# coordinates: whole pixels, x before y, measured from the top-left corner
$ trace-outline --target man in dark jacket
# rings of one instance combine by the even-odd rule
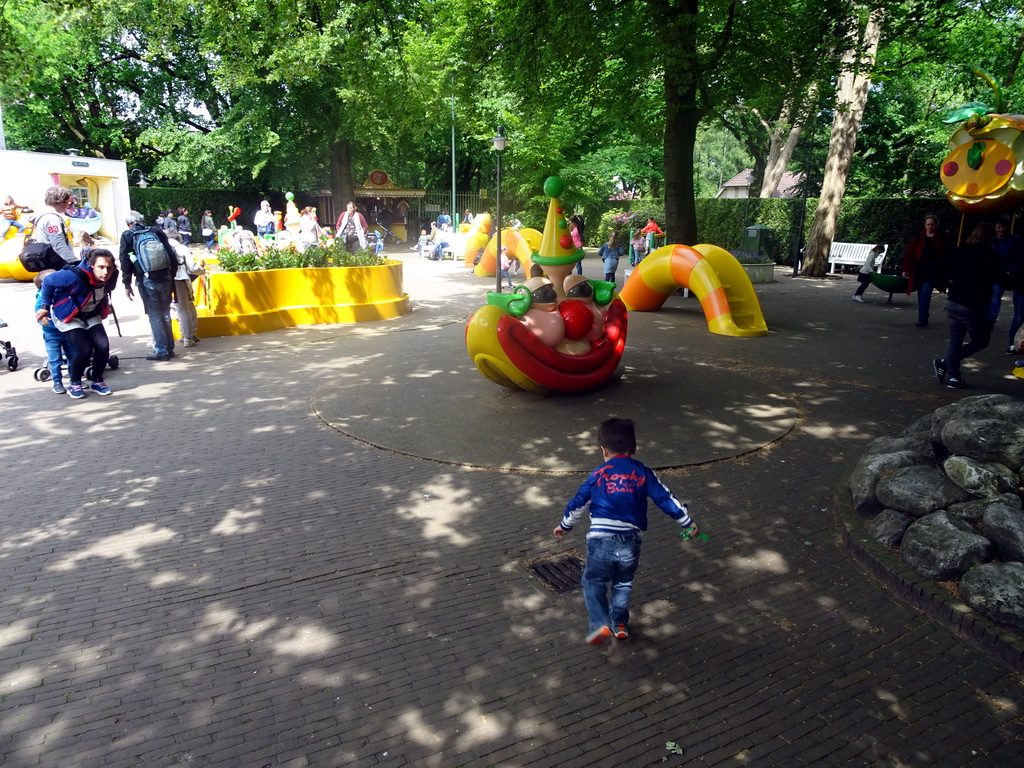
[[[933,359],[933,368],[937,380],[951,389],[963,388],[965,384],[960,372],[961,361],[986,348],[990,340],[993,323],[989,309],[993,294],[992,287],[994,283],[1002,283],[1006,280],[998,257],[992,246],[996,228],[990,223],[984,222],[977,225],[964,245],[953,249],[945,261],[944,269],[948,290],[946,308],[949,331],[945,358]],[[965,344],[964,340],[969,334],[970,342]]]
[[[131,282],[134,275],[153,336],[153,352],[145,359],[153,361],[165,361],[174,356],[174,338],[171,324],[170,309],[174,276],[177,270],[178,260],[176,253],[169,243],[166,235],[161,227],[146,227],[142,214],[132,210],[126,220],[128,227],[121,235],[119,254],[122,279],[128,298],[133,301],[134,293]],[[166,251],[169,268],[143,272],[135,253],[135,237],[144,232],[151,232],[160,242]]]

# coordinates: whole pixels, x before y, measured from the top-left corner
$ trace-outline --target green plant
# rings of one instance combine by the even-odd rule
[[[218,252],[221,270],[228,272],[256,271],[275,269],[380,266],[386,263],[386,258],[365,248],[351,254],[338,244],[325,245],[319,244],[310,246],[302,253],[290,245],[284,248],[266,247],[263,255],[253,254],[240,254],[230,249],[223,248]]]

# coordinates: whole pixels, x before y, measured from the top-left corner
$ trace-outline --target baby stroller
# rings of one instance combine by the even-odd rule
[[[379,254],[384,248],[384,240],[386,236],[373,230],[371,230],[366,233],[367,246],[373,253],[375,255]]]
[[[15,348],[10,341],[4,341],[0,340],[0,360],[2,360],[6,354],[7,360],[7,369],[12,372],[18,368],[19,359]],[[7,323],[0,319],[0,328],[7,327]]]

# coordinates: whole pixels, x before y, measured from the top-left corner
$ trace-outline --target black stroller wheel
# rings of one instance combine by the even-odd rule
[[[16,370],[18,366],[18,356],[9,356],[7,362],[7,368],[12,372]]]
[[[93,368],[91,364],[85,368],[84,374],[85,378],[92,380]]]
[[[41,374],[44,369],[40,368],[34,370],[33,375],[34,380],[39,381],[43,381]]]
[[[119,365],[119,357],[115,354],[110,356],[108,360],[108,367],[112,370],[118,369]]]
[[[50,370],[45,368],[40,370],[39,377],[39,381],[45,382],[51,380],[52,376]]]

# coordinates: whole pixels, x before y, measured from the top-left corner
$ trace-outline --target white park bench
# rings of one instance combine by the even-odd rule
[[[465,256],[468,233],[464,232],[456,232],[454,233],[449,233],[448,238],[449,245],[442,249],[441,260],[448,258],[457,261]]]
[[[828,258],[830,266],[829,274],[835,274],[836,265],[851,265],[859,268],[863,266],[869,254],[876,244],[872,243],[867,244],[857,243],[832,242]],[[875,271],[879,270],[884,262],[889,247],[885,244],[883,252],[879,254],[875,262]]]

